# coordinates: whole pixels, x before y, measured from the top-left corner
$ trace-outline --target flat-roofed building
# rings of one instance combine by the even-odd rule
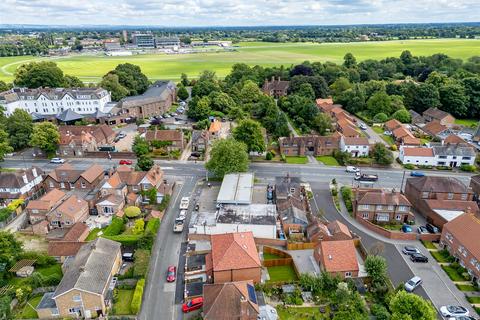
[[[225,175],[217,199],[217,203],[222,204],[251,204],[252,202],[253,187],[254,181],[254,173],[233,173]]]

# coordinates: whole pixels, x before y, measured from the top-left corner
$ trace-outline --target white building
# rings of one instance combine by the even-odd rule
[[[404,164],[421,165],[428,165],[435,166],[436,164],[434,153],[432,148],[410,147],[405,147],[401,146],[399,156],[400,161]]]
[[[343,137],[342,135],[340,142],[340,148],[342,152],[346,152],[350,153],[352,157],[357,157],[368,156],[370,149],[370,144],[367,138],[365,137]]]
[[[404,164],[423,165],[440,166],[459,167],[462,165],[474,165],[476,154],[474,148],[465,144],[444,144],[440,143],[436,144],[430,143],[430,147],[423,148],[421,147],[400,147],[399,160]]]
[[[109,92],[102,88],[71,88],[73,89],[58,88],[54,89],[50,88],[29,89],[25,88],[14,88],[8,91],[0,93],[0,105],[6,109],[5,114],[8,116],[12,114],[14,110],[19,109],[26,110],[29,114],[46,115],[56,115],[68,109],[74,111],[79,114],[84,115],[92,114],[97,111],[104,112],[104,106],[112,100]]]
[[[18,198],[26,199],[40,192],[41,186],[43,179],[43,171],[37,167],[33,167],[28,169],[11,172],[4,172],[0,173],[0,205],[6,205],[11,201]]]

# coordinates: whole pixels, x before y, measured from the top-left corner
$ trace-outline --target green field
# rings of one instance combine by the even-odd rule
[[[398,57],[405,50],[409,50],[415,55],[430,55],[436,53],[443,53],[455,58],[466,59],[480,52],[480,40],[454,39],[434,39],[430,40],[415,40],[399,41],[315,44],[311,43],[278,43],[246,42],[242,43],[232,52],[207,52],[203,53],[170,55],[164,54],[151,54],[122,57],[92,56],[82,55],[52,58],[14,57],[0,57],[0,80],[11,81],[12,75],[17,67],[26,61],[34,59],[44,59],[55,60],[65,73],[78,76],[85,81],[97,81],[100,77],[120,63],[129,62],[139,65],[147,76],[152,79],[179,79],[181,73],[185,73],[194,78],[202,71],[207,69],[216,71],[218,76],[223,77],[227,74],[234,63],[243,62],[253,66],[257,64],[265,66],[283,65],[287,66],[300,63],[306,60],[323,62],[328,61],[341,62],[347,52],[353,53],[358,61],[369,59],[379,59],[392,56]]]

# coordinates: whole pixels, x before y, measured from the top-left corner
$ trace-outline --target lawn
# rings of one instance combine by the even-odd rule
[[[442,269],[445,271],[452,281],[465,281],[465,280],[462,275],[458,273],[458,271],[450,266],[446,265],[441,265]]]
[[[132,314],[130,307],[134,291],[133,289],[128,290],[124,289],[117,289],[117,294],[113,308],[115,316],[116,315],[128,315]]]
[[[286,163],[291,164],[304,164],[308,163],[308,160],[306,156],[286,156]]]
[[[263,259],[266,260],[271,260],[280,259],[283,258],[275,254],[269,253],[263,253]]]
[[[339,166],[339,164],[335,158],[331,156],[320,156],[316,157],[316,160],[323,163],[324,164],[328,166]]]
[[[383,134],[384,130],[382,127],[378,126],[373,126],[371,127],[373,131],[379,134]]]
[[[448,252],[441,250],[443,251],[439,251],[435,252],[434,251],[430,252],[433,257],[434,257],[437,262],[444,263],[449,262],[449,258],[450,256],[448,253]]]
[[[270,278],[269,282],[279,282],[290,281],[294,281],[298,280],[298,278],[292,266],[288,265],[284,266],[267,267],[268,271]]]
[[[480,297],[476,296],[474,297],[467,297],[467,299],[470,303],[475,304],[480,304]]]
[[[431,39],[427,40],[406,40],[371,42],[333,43],[277,43],[255,42],[242,42],[233,51],[224,51],[189,54],[143,54],[119,57],[106,56],[102,54],[94,55],[74,55],[66,57],[43,58],[27,56],[15,57],[0,57],[0,80],[11,81],[16,68],[22,64],[34,60],[54,60],[66,74],[75,75],[86,81],[99,81],[101,77],[120,63],[132,63],[140,66],[143,72],[151,79],[171,79],[176,80],[180,78],[181,73],[185,73],[190,77],[197,77],[202,70],[214,70],[220,78],[226,76],[234,63],[245,63],[249,65],[276,66],[283,65],[288,66],[308,60],[312,62],[323,62],[330,61],[342,64],[344,55],[348,52],[352,53],[359,62],[367,59],[382,59],[388,57],[399,57],[402,51],[410,50],[413,55],[422,56],[438,53],[446,54],[453,58],[467,59],[480,50],[480,41],[473,39]]]
[[[477,126],[478,124],[478,120],[476,119],[455,119],[455,124],[460,125],[467,127],[473,127],[473,128]]]
[[[424,248],[431,249],[437,249],[433,243],[429,241],[422,241],[422,244],[426,247]]]
[[[477,291],[477,288],[475,286],[471,285],[460,284],[456,284],[457,288],[461,291],[467,291],[471,292],[473,291]]]
[[[61,264],[55,264],[48,267],[46,267],[35,269],[35,271],[40,273],[41,274],[46,277],[56,274],[62,275],[63,273],[62,274]]]
[[[388,230],[396,231],[400,231],[402,227],[402,225],[400,224],[385,224],[387,225],[382,225],[380,226]]]
[[[98,237],[98,233],[101,231],[103,231],[104,230],[99,228],[96,228],[92,229],[86,239],[86,241],[90,241],[94,240]]]
[[[289,307],[285,308],[280,305],[276,307],[278,314],[280,320],[302,320],[319,319],[323,319],[319,309],[319,307]]]
[[[30,299],[26,305],[24,307],[16,316],[17,319],[37,319],[38,317],[37,313],[35,309],[39,303],[42,297],[42,295],[38,296],[36,296]],[[31,307],[33,306],[34,308]]]

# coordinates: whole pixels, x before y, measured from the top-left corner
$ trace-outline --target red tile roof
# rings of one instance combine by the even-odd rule
[[[350,231],[346,225],[337,220],[334,220],[327,225],[329,231],[332,235],[335,234],[342,233],[347,236],[351,238],[352,236],[350,232]]]
[[[211,238],[212,256],[213,270],[217,271],[250,268],[261,267],[259,256],[257,251],[252,232],[243,232],[239,233],[232,233],[212,235]]]
[[[480,221],[479,217],[472,213],[465,213],[450,221],[443,226],[442,234],[449,232],[458,242],[478,260],[480,260],[480,241],[478,241],[478,236],[480,233]]]
[[[146,132],[145,139],[148,141],[182,141],[183,137],[183,132],[179,130],[149,130]]]
[[[216,132],[220,131],[221,127],[222,126],[220,121],[213,121],[210,126],[209,128],[209,132]]]
[[[434,156],[433,149],[431,148],[411,147],[406,147],[402,149],[405,156],[428,157],[432,157]]]
[[[358,271],[359,268],[356,251],[353,240],[340,240],[336,241],[321,241],[314,250],[320,250],[321,253],[320,258],[321,259],[320,263],[327,272],[335,272]]]
[[[62,240],[65,241],[83,241],[86,233],[88,234],[89,229],[87,225],[83,223],[77,222],[69,229],[65,235]]]
[[[402,126],[402,123],[395,119],[392,119],[384,123],[385,128],[390,131],[392,131],[396,129],[397,128]]]
[[[358,201],[357,199],[358,204],[379,205],[400,205],[411,206],[411,204],[405,196],[396,190],[395,192],[381,189],[356,189],[355,192],[358,196]]]
[[[364,137],[345,137],[344,140],[346,145],[367,145],[368,147],[369,143],[368,138]]]
[[[75,256],[80,249],[82,245],[86,243],[87,242],[82,242],[62,241],[51,241],[48,243],[48,247],[47,252],[49,256],[58,257]]]
[[[439,121],[435,120],[430,122],[429,122],[421,129],[424,131],[432,135],[436,135],[446,130],[447,128],[446,126],[441,124]]]

